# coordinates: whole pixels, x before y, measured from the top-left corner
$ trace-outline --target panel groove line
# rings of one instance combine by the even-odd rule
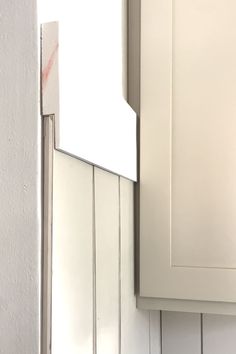
[[[121,179],[119,175],[118,188],[118,193],[119,203],[118,201],[119,207],[119,226],[118,224],[119,230],[119,280],[118,278],[119,284],[119,354],[121,354],[122,349],[121,346],[121,192],[120,188]]]
[[[92,183],[93,191],[93,206],[92,204],[93,212],[93,354],[97,354],[97,335],[96,316],[97,312],[96,307],[96,219],[95,200],[95,168],[93,165],[93,179]]]
[[[203,345],[203,315],[201,312],[200,316],[201,326],[201,354],[205,353],[204,352]]]
[[[162,321],[163,323],[162,319],[162,315],[163,311],[160,311],[160,353],[163,354],[163,337],[162,332],[163,334],[162,325],[163,327]]]

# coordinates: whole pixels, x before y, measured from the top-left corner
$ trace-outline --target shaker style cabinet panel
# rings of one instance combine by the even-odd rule
[[[147,0],[142,4],[141,19],[141,60],[140,145],[140,295],[138,302],[140,307],[148,306],[144,298],[152,298],[152,308],[162,307],[153,299],[161,299],[168,310],[168,303],[165,299],[170,299],[171,306],[178,309],[178,300],[197,300],[205,312],[228,312],[223,309],[236,301],[236,45],[236,24],[235,20],[236,4],[234,0]],[[209,302],[209,311],[205,301],[217,303],[218,311]]]

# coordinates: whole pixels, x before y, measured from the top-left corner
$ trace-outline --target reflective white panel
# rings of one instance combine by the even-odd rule
[[[127,47],[125,38],[126,30],[126,10],[125,1],[96,0],[78,1],[66,0],[40,0],[39,4],[40,22],[59,21],[59,70],[60,118],[58,142],[58,148],[100,166],[131,179],[136,180],[136,115],[122,96],[126,96],[126,67]]]

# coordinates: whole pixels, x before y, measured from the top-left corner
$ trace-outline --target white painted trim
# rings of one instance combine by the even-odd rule
[[[185,300],[171,299],[153,298],[149,298],[141,297],[137,296],[137,308],[141,310],[157,310],[172,311],[189,312],[202,313],[215,314],[236,315],[236,303],[217,302],[205,301]]]

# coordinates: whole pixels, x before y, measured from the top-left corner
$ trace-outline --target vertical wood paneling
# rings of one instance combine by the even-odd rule
[[[160,311],[150,311],[150,318],[149,316],[150,322],[150,353],[153,354],[161,354],[161,344],[160,321]]]
[[[236,354],[236,317],[234,316],[207,315],[203,315],[203,354]]]
[[[118,177],[95,167],[93,187],[93,167],[59,152],[55,152],[54,166],[53,203],[53,262],[52,307],[52,354],[78,354],[82,353],[93,354],[93,346],[98,354],[161,354],[161,340],[162,342],[162,354],[236,354],[236,316],[203,315],[203,353],[201,353],[201,322],[199,314],[168,312],[162,312],[162,331],[160,331],[160,311],[141,311],[136,309],[136,299],[134,293],[134,237],[133,208],[133,183],[123,178]],[[95,318],[95,335],[93,339],[93,318]],[[93,250],[93,238],[96,244]],[[93,289],[93,279],[95,275],[95,282]],[[95,274],[93,267],[95,263]],[[94,303],[95,298],[96,309]]]
[[[92,167],[82,162],[62,153],[55,151],[54,158],[53,225],[53,253],[52,302],[52,354],[66,354],[64,353],[76,354],[81,353],[92,354],[93,350],[93,271],[92,266],[93,262],[92,245],[93,228],[92,207],[93,197],[92,180],[93,172]]]
[[[149,311],[141,311],[136,309],[136,300],[134,292],[134,234],[133,211],[133,183],[121,177],[120,182],[120,220],[121,242],[121,354],[149,354]],[[158,350],[155,354],[159,354]]]
[[[186,313],[170,312],[162,312],[162,354],[201,354],[201,323],[199,314]]]
[[[97,354],[119,354],[119,319],[120,315],[119,302],[119,291],[120,293],[119,276],[119,178],[98,168],[95,168],[95,224],[96,246],[96,326],[97,336],[96,340],[97,348]]]

